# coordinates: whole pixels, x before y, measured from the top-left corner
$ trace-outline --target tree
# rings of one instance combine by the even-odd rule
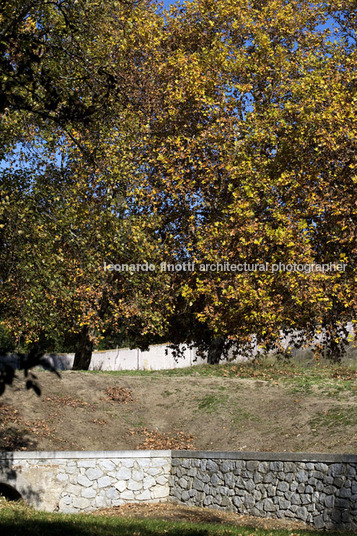
[[[240,271],[198,271],[178,277],[177,292],[182,297],[172,324],[185,314],[197,321],[198,330],[191,334],[193,341],[199,340],[201,325],[209,329],[211,342],[225,338],[226,344],[250,351],[252,337],[266,349],[281,348],[281,330],[294,336],[296,344],[313,342],[317,331],[324,329],[326,350],[336,359],[347,340],[346,322],[356,320],[355,234],[356,230],[355,191],[355,148],[356,123],[353,107],[355,95],[355,46],[343,37],[333,42],[333,29],[320,29],[333,13],[340,17],[341,3],[289,2],[217,2],[194,0],[174,9],[167,27],[166,59],[161,70],[162,84],[167,86],[162,112],[153,122],[147,150],[152,156],[152,170],[146,190],[150,211],[165,213],[167,244],[177,261],[189,259],[197,264],[257,265],[259,269]],[[346,271],[322,271],[315,267],[328,264],[347,265]],[[303,266],[300,270],[272,271],[271,266]],[[347,2],[342,7],[350,13],[352,4]],[[271,269],[263,270],[267,262]]]
[[[160,242],[156,234],[159,218],[144,218],[133,212],[130,199],[142,173],[130,157],[137,138],[144,134],[146,127],[145,115],[152,105],[145,91],[151,76],[150,67],[146,67],[147,58],[155,44],[161,24],[153,7],[148,2],[134,9],[120,8],[120,4],[104,3],[99,15],[97,4],[88,2],[89,17],[84,24],[79,12],[71,18],[62,11],[62,6],[54,4],[55,13],[44,11],[51,30],[46,45],[59,55],[47,60],[53,68],[53,85],[64,80],[58,105],[54,111],[45,100],[46,88],[41,89],[39,102],[35,99],[31,106],[17,100],[14,86],[9,93],[9,108],[4,116],[9,126],[10,145],[7,149],[7,164],[2,173],[1,184],[2,196],[1,215],[2,322],[17,339],[38,355],[51,348],[54,338],[66,333],[77,335],[78,341],[75,364],[76,368],[88,368],[93,341],[108,327],[127,330],[143,343],[148,334],[162,330],[164,305],[168,302],[167,283],[155,274],[117,273],[103,271],[103,263],[111,261],[135,264],[160,253]],[[86,109],[86,114],[65,113],[67,93],[72,91]],[[78,53],[72,50],[72,42],[75,35],[83,37]],[[103,97],[93,106],[93,83]],[[39,3],[31,3],[30,8],[40,15],[44,14]],[[98,15],[95,25],[86,33],[87,25]],[[56,46],[60,37],[70,48]],[[61,36],[57,35],[57,25],[62,19]],[[34,31],[42,26],[42,22],[34,25]],[[26,24],[31,16],[27,11]]]
[[[46,5],[30,2],[15,28],[3,57],[12,81],[4,80],[7,102],[4,114],[3,151],[29,160],[20,170],[6,168],[2,174],[1,231],[4,325],[28,343],[49,347],[54,334],[70,333],[78,339],[76,367],[87,367],[94,339],[109,330],[124,330],[136,343],[146,345],[152,335],[165,336],[174,343],[191,342],[206,350],[212,363],[231,348],[249,351],[254,340],[267,349],[281,347],[281,330],[308,342],[323,328],[334,356],[346,340],[345,323],[355,319],[355,153],[355,47],[349,33],[354,32],[354,21],[348,25],[346,13],[352,13],[351,2],[258,2],[194,0],[173,8],[165,20],[149,2],[133,8],[105,2],[90,2]],[[103,271],[103,262],[123,264],[161,263],[195,262],[196,270],[179,272]],[[270,269],[278,264],[308,266],[328,263],[347,264],[347,271],[289,270]],[[47,51],[34,62],[29,47],[17,45],[26,39],[41,43]],[[206,269],[223,263],[259,266],[253,270]],[[334,42],[331,29],[320,29],[330,16],[343,28]],[[87,8],[85,23],[79,15]],[[45,75],[52,85],[47,89]]]

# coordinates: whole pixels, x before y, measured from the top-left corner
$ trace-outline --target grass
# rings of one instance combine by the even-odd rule
[[[244,423],[246,423],[250,425],[252,422],[261,422],[261,420],[259,417],[252,414],[239,408],[235,407],[233,415],[230,421],[236,425],[241,425]]]
[[[203,411],[207,413],[212,413],[218,411],[220,405],[225,404],[227,400],[227,395],[219,395],[217,396],[213,394],[208,394],[203,396],[200,400],[197,401],[197,406],[198,410]]]
[[[324,412],[319,412],[310,422],[310,426],[313,428],[318,427],[335,428],[341,426],[351,426],[356,425],[357,421],[357,415],[355,414],[355,410],[353,406],[349,407],[343,408],[332,408]]]
[[[316,536],[316,531],[304,530],[270,530],[254,528],[246,526],[236,526],[225,524],[211,524],[183,522],[176,522],[147,519],[127,519],[108,516],[58,514],[39,512],[25,506],[14,503],[10,503],[0,508],[0,525],[1,533],[8,536],[89,536],[200,536]],[[335,532],[323,532],[327,536],[342,536],[349,533]]]
[[[187,376],[237,378],[263,380],[269,382],[278,382],[284,384],[294,392],[307,394],[316,389],[321,390],[323,394],[338,399],[345,394],[357,394],[357,370],[353,367],[357,364],[353,361],[348,365],[339,365],[327,362],[318,362],[310,361],[306,362],[286,361],[275,359],[263,359],[259,361],[234,364],[206,365],[198,365],[193,367],[158,371],[90,371],[91,374],[104,374],[118,376],[139,376],[164,377],[168,376],[181,377]],[[165,392],[167,397],[170,392]]]

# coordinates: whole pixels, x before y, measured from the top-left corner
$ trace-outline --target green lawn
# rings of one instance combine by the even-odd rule
[[[171,522],[159,520],[137,519],[125,519],[117,517],[109,517],[89,515],[75,515],[51,514],[35,511],[27,507],[9,504],[0,509],[0,533],[5,536],[120,536],[153,536],[157,535],[170,536],[223,536],[227,535],[242,536],[316,536],[319,532],[302,530],[266,530],[249,527],[237,527],[230,525],[201,524],[182,522]],[[352,533],[331,532],[323,532],[327,536],[341,536]]]
[[[254,362],[231,364],[209,365],[205,364],[192,367],[158,371],[87,371],[92,374],[101,374],[117,376],[175,376],[179,377],[184,376],[221,377],[232,378],[250,378],[272,382],[277,381],[288,385],[297,392],[310,392],[313,387],[321,388],[328,395],[337,397],[341,392],[348,391],[356,393],[357,389],[356,383],[357,377],[357,360],[353,360],[346,364],[340,365],[324,361],[320,362],[302,362],[292,360],[288,361],[273,359],[261,359],[260,361]]]

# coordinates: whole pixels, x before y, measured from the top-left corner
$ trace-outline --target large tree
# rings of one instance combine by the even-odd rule
[[[22,7],[15,2],[6,13],[16,35],[4,53],[4,64],[10,57],[12,83],[6,87],[3,119],[8,131],[2,146],[6,157],[1,176],[1,218],[2,322],[15,337],[39,356],[63,333],[77,337],[75,368],[88,368],[94,340],[107,329],[128,331],[140,344],[151,333],[160,333],[164,324],[163,313],[169,297],[165,280],[154,273],[138,274],[132,271],[118,274],[104,271],[103,263],[137,264],[157,257],[160,252],[160,241],[157,235],[158,217],[144,218],[132,209],[132,195],[143,173],[131,156],[138,142],[147,132],[147,115],[152,109],[156,94],[148,91],[153,76],[148,60],[159,37],[162,24],[154,5],[145,2],[135,5],[119,2],[50,3],[44,7],[40,2],[31,2]],[[29,56],[31,46],[17,48],[23,38],[35,45],[42,38],[47,53],[41,56],[38,69]],[[23,64],[31,71],[23,79]],[[44,84],[43,73],[47,73],[49,87]],[[52,104],[53,91],[58,96],[56,103]]]
[[[24,158],[35,157],[19,170],[3,170],[2,228],[4,280],[2,302],[7,326],[27,340],[47,346],[52,333],[68,331],[78,335],[77,367],[87,366],[94,338],[100,331],[125,329],[137,343],[148,341],[151,334],[165,334],[173,342],[192,342],[207,350],[213,363],[229,345],[247,349],[254,340],[266,347],[279,347],[281,329],[310,339],[323,327],[333,353],[346,338],[344,327],[356,314],[355,231],[355,80],[354,12],[352,2],[262,2],[194,0],[173,8],[164,20],[150,3],[128,8],[108,2],[50,3],[44,8],[34,1],[15,29],[17,37],[4,53],[5,65],[10,56],[11,83],[5,87],[3,150],[21,151]],[[346,272],[259,270],[251,271],[199,270],[200,264],[224,264],[276,265],[347,264]],[[103,261],[121,264],[165,261],[169,263],[195,262],[195,272],[103,272]],[[47,51],[31,64],[28,46],[17,50],[17,43],[40,33]],[[340,32],[334,42],[331,29],[321,29],[332,16]],[[43,79],[44,72],[52,81],[50,90]],[[78,15],[87,9],[86,22]],[[32,65],[29,75],[22,65]],[[59,99],[53,102],[53,87]]]
[[[280,348],[281,330],[294,335],[296,344],[313,342],[316,332],[323,329],[325,348],[336,358],[347,339],[346,323],[356,319],[356,257],[355,159],[356,117],[354,111],[356,68],[354,34],[355,30],[353,2],[262,2],[194,0],[174,9],[167,26],[166,57],[160,72],[162,87],[167,87],[162,111],[152,123],[147,151],[152,155],[152,170],[146,190],[150,210],[164,213],[167,225],[163,232],[169,235],[166,242],[178,261],[188,260],[206,264],[269,265],[269,271],[196,271],[177,278],[177,310],[171,323],[178,340],[186,337],[188,332],[174,330],[183,318],[188,318],[192,342],[202,338],[218,347],[233,345],[250,350],[251,341],[255,341],[268,348]],[[346,264],[346,271],[322,271],[309,265]],[[271,266],[301,265],[306,269],[272,271]]]

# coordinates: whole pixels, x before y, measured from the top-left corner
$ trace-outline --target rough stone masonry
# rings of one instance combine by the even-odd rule
[[[3,453],[0,459],[1,468],[0,481],[15,488],[27,502],[41,510],[69,513],[89,512],[96,509],[120,505],[129,502],[160,502],[169,500],[169,480],[171,465],[171,451],[135,451],[59,452],[29,452]]]
[[[262,517],[283,518],[302,521],[317,528],[328,529],[345,529],[357,532],[357,455],[282,453],[171,451],[58,452],[0,452],[0,484],[14,488],[29,503],[41,510],[68,512],[89,512],[99,508],[115,506],[130,502],[177,502],[195,506],[202,506]]]
[[[294,519],[300,520],[317,528],[357,530],[357,456],[272,453],[234,453],[188,452],[172,452],[172,474],[170,482],[170,496],[172,500],[189,505],[212,507],[256,516]]]

